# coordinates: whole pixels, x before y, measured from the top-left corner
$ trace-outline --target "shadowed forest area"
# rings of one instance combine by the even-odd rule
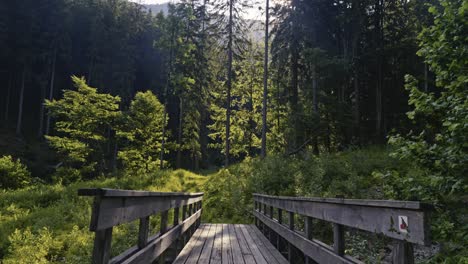
[[[94,238],[88,228],[91,201],[76,196],[78,188],[110,188],[157,191],[205,192],[203,221],[214,223],[252,223],[253,193],[294,196],[333,197],[422,201],[434,205],[430,223],[432,246],[416,248],[416,262],[421,263],[468,263],[468,2],[464,0],[293,0],[182,0],[157,6],[161,13],[152,13],[151,7],[125,0],[1,0],[0,8],[0,263],[89,263]],[[345,235],[351,241],[347,253],[367,263],[387,263],[392,247],[383,237],[350,232]],[[114,228],[113,256],[135,244],[137,228],[131,223]],[[333,234],[324,226],[318,235],[328,242]],[[249,8],[257,8],[258,20],[245,18]],[[150,223],[154,228],[161,220],[156,216]]]

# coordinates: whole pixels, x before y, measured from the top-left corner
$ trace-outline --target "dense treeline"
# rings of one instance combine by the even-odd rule
[[[54,134],[53,122],[44,105],[44,99],[61,98],[63,89],[71,89],[70,75],[83,76],[89,85],[99,88],[99,92],[120,96],[122,108],[127,109],[136,91],[152,90],[164,105],[164,117],[168,124],[162,131],[168,142],[162,142],[161,151],[172,166],[196,169],[226,162],[256,155],[260,152],[262,102],[263,48],[254,32],[247,32],[251,21],[244,19],[242,14],[249,1],[215,2],[209,6],[205,1],[186,1],[170,6],[168,14],[151,14],[141,5],[123,0],[107,1],[54,0],[43,2],[22,0],[1,2],[0,43],[3,127],[30,141],[42,140],[44,134]],[[416,37],[422,26],[431,23],[424,1],[294,1],[275,5],[269,10],[272,17],[271,58],[269,80],[267,132],[268,151],[292,153],[311,148],[317,153],[373,143],[382,143],[392,128],[402,132],[413,127],[405,121],[407,95],[404,89],[404,75],[409,73],[424,81],[421,85],[429,92],[433,87],[432,75],[421,59],[416,56],[417,46]],[[113,137],[112,131],[108,131],[108,137]]]
[[[211,175],[204,187],[212,211],[207,213],[208,219],[216,215],[234,221],[248,221],[243,214],[252,205],[251,193],[324,196],[344,195],[350,198],[366,198],[428,201],[435,206],[430,229],[439,253],[432,262],[462,263],[467,259],[467,220],[468,94],[467,90],[468,40],[468,5],[466,0],[291,0],[271,3],[271,37],[262,41],[258,34],[259,21],[245,20],[243,13],[253,2],[246,0],[184,0],[169,6],[166,14],[152,14],[144,6],[125,0],[19,0],[0,2],[0,155],[0,194],[7,198],[0,208],[0,233],[9,234],[0,238],[0,258],[7,256],[13,264],[20,257],[48,262],[60,261],[82,263],[92,243],[81,214],[68,215],[60,196],[84,212],[88,204],[76,201],[72,194],[80,184],[99,184],[127,188],[154,188],[170,178],[167,189],[181,191],[202,187],[185,182],[185,176],[160,169],[175,168],[203,169],[226,165],[219,172]],[[39,256],[22,254],[42,244]],[[32,204],[26,198],[29,192],[42,198]],[[69,233],[83,237],[81,243],[68,239]],[[73,233],[68,232],[67,217],[73,221]],[[55,246],[50,243],[52,236],[61,236]],[[359,149],[367,145],[384,145],[392,145]],[[378,261],[378,256],[370,255],[369,261]],[[60,219],[55,226],[50,216]],[[52,191],[52,197],[41,194]],[[356,252],[365,258],[367,252]]]

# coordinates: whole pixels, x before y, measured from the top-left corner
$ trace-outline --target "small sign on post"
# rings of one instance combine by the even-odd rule
[[[399,231],[402,233],[408,233],[408,225],[409,227],[408,221],[408,217],[406,216],[400,216],[398,217],[399,221],[398,219],[399,222],[398,224],[399,228]]]

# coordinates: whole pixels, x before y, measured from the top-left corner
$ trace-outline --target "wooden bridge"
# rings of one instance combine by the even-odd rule
[[[428,214],[430,207],[420,202],[400,201],[363,200],[334,198],[321,198],[283,197],[253,194],[254,208],[252,213],[255,220],[255,225],[210,224],[201,222],[203,193],[168,193],[105,189],[79,189],[78,194],[82,196],[94,196],[90,228],[95,234],[92,263],[177,263],[181,264],[192,263],[274,264],[291,263],[363,263],[346,254],[345,234],[348,229],[355,229],[380,234],[393,240],[392,262],[400,264],[414,263],[412,244],[428,245],[429,241]],[[139,220],[138,244],[115,256],[111,256],[112,231],[114,226]],[[333,247],[314,238],[313,219],[329,222],[333,228]],[[150,218],[154,215],[160,215],[160,225],[159,232],[150,236],[149,232]],[[169,215],[173,216],[169,223]]]

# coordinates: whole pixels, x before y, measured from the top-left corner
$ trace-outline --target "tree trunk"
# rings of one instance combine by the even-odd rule
[[[377,47],[378,52],[377,57],[378,55],[377,62],[377,76],[375,100],[376,100],[376,130],[377,142],[381,142],[382,138],[382,119],[383,113],[382,105],[383,83],[383,38],[383,5],[381,0],[376,0],[376,34],[378,46]]]
[[[24,65],[23,68],[22,77],[21,81],[20,94],[18,106],[18,114],[16,130],[16,135],[19,136],[21,135],[22,123],[23,110],[24,90],[25,86],[26,70],[26,65]]]
[[[294,8],[293,13],[292,37],[291,52],[291,94],[289,95],[291,108],[291,116],[293,120],[293,136],[292,141],[288,144],[291,149],[295,149],[297,145],[301,142],[299,134],[299,119],[297,116],[299,111],[298,106],[298,88],[299,54],[299,48],[297,26],[298,22],[297,19],[298,5],[296,0],[293,0],[292,4]]]
[[[172,71],[173,57],[173,53],[175,37],[175,33],[174,26],[172,27],[171,38],[171,43],[169,57],[169,69],[167,74],[167,78],[164,90],[164,105],[163,120],[162,137],[161,142],[160,163],[160,169],[163,169],[164,165],[165,139],[166,141],[166,128],[167,118],[168,112],[167,114],[168,102],[168,93],[170,82]]]
[[[8,85],[7,92],[5,100],[5,107],[4,120],[5,126],[8,121],[9,117],[10,100],[12,87],[14,80],[13,74],[10,74],[9,84]]]
[[[263,92],[263,96],[262,119],[262,132],[261,153],[261,157],[264,158],[266,157],[266,152],[267,130],[267,108],[268,86],[268,59],[269,53],[268,55],[269,49],[269,0],[266,0],[266,7],[265,11],[266,15],[265,24],[265,48],[264,61]]]
[[[229,33],[228,31],[229,36],[228,45],[228,66],[227,95],[226,118],[226,123],[225,156],[225,167],[229,166],[230,160],[230,128],[231,106],[231,98],[232,76],[232,71],[233,53],[232,49],[233,33],[233,0],[230,0],[229,5],[230,10],[229,11],[229,23],[228,27]]]
[[[317,118],[320,119],[319,113],[318,102],[318,83],[317,78],[316,65],[312,65],[312,86],[313,98],[313,102],[314,112]],[[319,155],[318,138],[317,134],[314,136],[313,144],[314,154]],[[319,126],[320,126],[320,122],[317,122]],[[316,132],[314,133],[316,134],[318,133]]]
[[[40,87],[41,91],[39,114],[39,122],[37,134],[37,137],[40,138],[43,136],[44,128],[44,119],[45,107],[44,102],[46,95],[46,88],[47,84],[45,80],[41,80],[40,84],[41,88]]]
[[[179,98],[179,115],[178,134],[177,144],[178,143],[177,153],[176,168],[181,168],[182,156],[182,140],[183,132],[182,134],[183,124],[183,102],[182,98]]]
[[[49,95],[48,99],[51,100],[53,99],[54,89],[55,78],[56,62],[57,52],[57,48],[55,48],[54,52],[54,56],[52,65],[51,74],[50,84]],[[51,116],[49,111],[47,114],[47,116],[45,130],[45,135],[49,135],[50,131]]]

